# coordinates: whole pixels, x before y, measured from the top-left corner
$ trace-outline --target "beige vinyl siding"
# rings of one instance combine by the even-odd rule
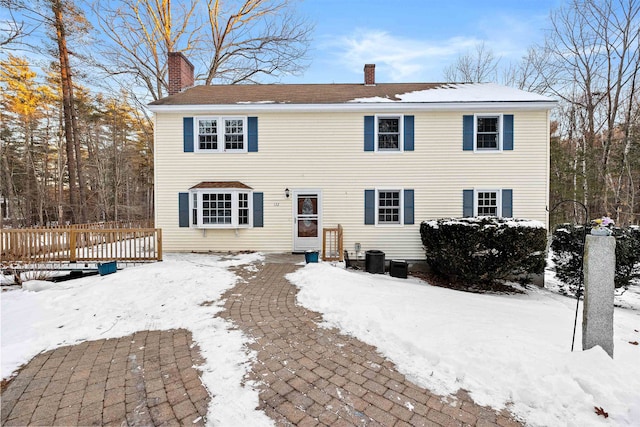
[[[501,111],[505,114],[514,114],[514,150],[491,153],[476,153],[462,150],[462,112],[406,112],[415,116],[415,151],[396,153],[364,152],[364,119],[365,113],[262,113],[258,115],[258,153],[183,153],[183,117],[197,117],[198,114],[174,114],[158,113],[156,119],[156,224],[163,229],[165,251],[199,251],[254,250],[274,252],[291,251],[293,247],[292,198],[285,198],[285,189],[322,189],[322,226],[331,227],[341,224],[344,228],[345,248],[352,252],[355,241],[361,243],[363,250],[381,249],[391,258],[422,259],[419,225],[425,219],[462,216],[462,189],[513,188],[513,216],[546,222],[548,183],[548,116],[546,110],[517,112]],[[235,230],[178,228],[178,194],[203,181],[232,181],[238,180],[264,194],[264,227]],[[400,227],[364,225],[364,189],[413,189],[415,198],[415,224]]]

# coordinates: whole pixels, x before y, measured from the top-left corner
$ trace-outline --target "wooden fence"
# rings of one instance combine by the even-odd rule
[[[35,228],[58,229],[130,229],[138,229],[142,228],[145,229],[154,228],[154,221],[148,219],[146,220],[114,221],[110,221],[78,224],[60,225],[54,225],[39,227]]]
[[[127,261],[162,261],[162,236],[161,229],[151,228],[123,228],[101,229],[67,228],[39,228],[37,229],[0,229],[0,262],[40,262],[63,261],[71,262],[82,261],[108,261],[112,260]]]
[[[325,261],[343,261],[344,257],[343,234],[343,229],[341,225],[334,228],[323,228],[323,237],[322,260]]]

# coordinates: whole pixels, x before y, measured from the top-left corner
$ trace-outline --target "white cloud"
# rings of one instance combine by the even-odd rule
[[[380,81],[404,82],[424,80],[425,76],[441,75],[441,71],[447,63],[458,56],[458,54],[475,46],[481,40],[471,37],[455,37],[444,40],[423,40],[395,36],[386,31],[357,29],[351,34],[337,37],[326,43],[324,49],[331,50],[341,64],[352,72],[361,72],[365,63],[375,63],[378,76],[383,75],[384,79],[376,78]]]
[[[338,65],[342,71],[361,75],[364,63],[376,63],[377,81],[399,82],[422,81],[439,81],[443,79],[443,70],[457,58],[465,53],[474,52],[477,45],[482,42],[500,59],[502,65],[519,61],[526,53],[529,47],[543,38],[544,28],[548,26],[548,14],[531,15],[526,19],[510,14],[499,13],[486,17],[482,17],[472,22],[465,22],[459,33],[454,35],[450,32],[442,38],[422,38],[422,33],[411,36],[402,36],[386,31],[377,29],[359,28],[345,34],[334,34],[323,42],[318,43],[317,48],[329,54],[325,61],[328,68]]]

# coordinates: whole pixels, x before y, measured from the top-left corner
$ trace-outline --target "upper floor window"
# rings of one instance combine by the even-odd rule
[[[500,116],[476,116],[476,150],[499,150],[501,146],[500,142],[501,138],[500,127]]]
[[[207,152],[247,152],[247,145],[246,118],[242,117],[204,117],[195,119],[196,141],[196,151]]]
[[[405,152],[414,151],[415,147],[414,125],[415,121],[414,115],[400,114],[395,115],[389,114],[380,114],[378,115],[364,116],[364,151],[371,152]]]
[[[401,121],[401,116],[377,116],[377,139],[376,137],[377,145],[377,151],[401,151],[402,142]]]
[[[217,119],[198,119],[198,150],[212,150],[214,151],[218,149],[218,133],[217,129],[218,121]]]
[[[494,152],[509,151],[514,149],[514,114],[490,113],[482,113],[471,115],[463,115],[463,150],[467,151],[482,152]]]

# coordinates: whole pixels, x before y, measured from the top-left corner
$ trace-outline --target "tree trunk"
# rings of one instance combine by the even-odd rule
[[[65,139],[66,143],[65,147],[67,158],[67,167],[69,182],[69,201],[71,212],[71,223],[77,223],[77,199],[75,150],[73,132],[73,91],[69,63],[68,65],[69,56],[66,44],[66,33],[62,15],[62,5],[60,0],[51,0],[51,6],[53,11],[59,54],[61,83],[63,106]]]
[[[3,168],[5,175],[6,188],[7,192],[6,197],[6,203],[9,219],[10,217],[10,223],[12,228],[16,228],[17,225],[15,208],[13,203],[15,196],[11,174],[9,167],[8,159],[8,155],[4,154],[2,156]],[[0,212],[0,217],[4,217],[4,212]]]
[[[79,197],[81,221],[82,223],[86,223],[88,217],[87,210],[86,184],[83,169],[83,162],[77,120],[75,112],[75,107],[73,103],[73,93],[71,94],[72,100],[72,118],[73,138],[76,162],[76,170],[78,178]]]

